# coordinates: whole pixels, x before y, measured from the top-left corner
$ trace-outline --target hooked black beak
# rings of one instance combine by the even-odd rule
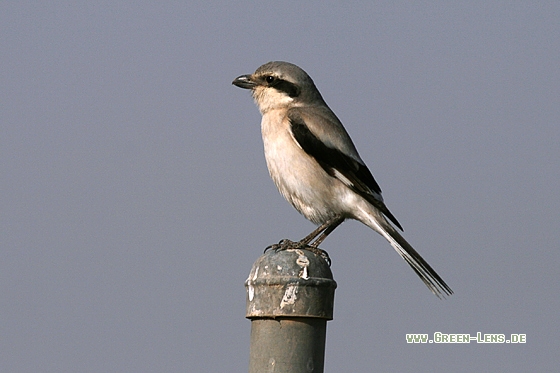
[[[246,89],[250,89],[255,88],[256,84],[255,82],[251,80],[251,75],[242,75],[233,80],[232,84],[238,87]]]

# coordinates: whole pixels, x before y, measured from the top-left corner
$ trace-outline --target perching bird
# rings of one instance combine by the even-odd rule
[[[436,296],[450,295],[454,292],[388,221],[402,230],[401,225],[388,209],[383,200],[380,187],[359,155],[351,139],[342,124],[325,102],[310,76],[295,64],[279,61],[263,64],[252,74],[239,76],[232,83],[241,88],[249,89],[262,115],[261,127],[266,161],[270,175],[282,195],[302,214],[319,227],[296,244],[285,239],[280,243],[302,248],[307,247],[318,249],[319,244],[346,219],[358,220],[386,238],[389,242]]]

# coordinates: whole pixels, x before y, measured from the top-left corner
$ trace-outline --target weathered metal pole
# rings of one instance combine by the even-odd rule
[[[334,293],[336,285],[328,264],[322,257],[308,250],[289,249],[280,251],[269,250],[256,261],[245,284],[247,291],[247,306],[246,317],[251,319],[251,340],[249,373],[263,373],[267,372],[284,373],[323,373],[326,333],[326,322],[333,319]]]

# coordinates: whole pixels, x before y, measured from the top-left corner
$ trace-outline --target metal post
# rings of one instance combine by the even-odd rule
[[[334,293],[336,285],[329,266],[323,258],[308,250],[289,249],[280,251],[269,250],[255,262],[245,283],[247,291],[247,306],[246,317],[251,319],[251,340],[249,373],[263,373],[267,372],[284,373],[323,373],[326,332],[326,322],[333,319]]]

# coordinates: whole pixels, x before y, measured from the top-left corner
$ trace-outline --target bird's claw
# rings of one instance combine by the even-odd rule
[[[294,242],[288,239],[281,239],[278,244],[273,244],[265,248],[264,253],[265,253],[270,250],[274,250],[276,252],[291,249],[299,249],[299,243]]]
[[[304,249],[312,252],[321,257],[327,263],[330,268],[331,265],[331,260],[327,252],[326,251],[314,246],[306,245],[306,246]]]
[[[330,266],[331,262],[330,258],[327,252],[317,247],[300,242],[295,242],[288,239],[281,239],[277,244],[273,244],[265,248],[264,253],[268,252],[270,250],[274,250],[275,252],[287,250],[293,250],[300,249],[310,251],[319,256]]]

